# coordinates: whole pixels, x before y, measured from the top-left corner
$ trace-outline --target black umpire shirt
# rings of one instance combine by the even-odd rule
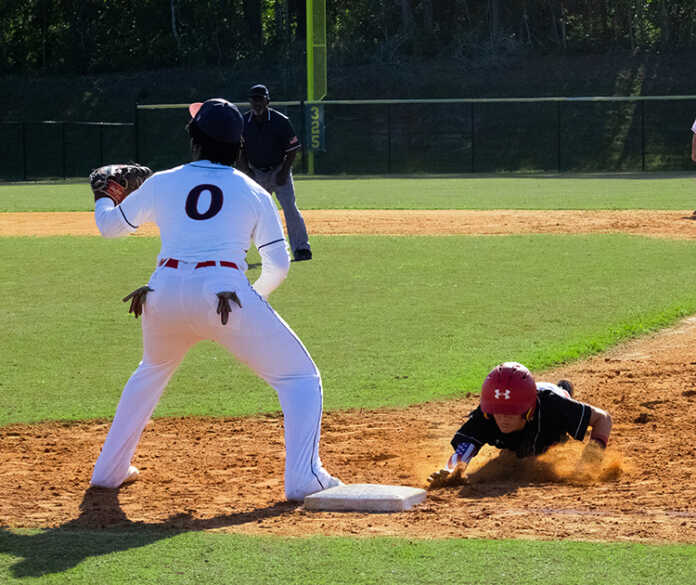
[[[507,449],[515,452],[520,458],[544,453],[550,446],[561,441],[567,434],[580,441],[584,438],[590,419],[591,409],[588,405],[560,395],[550,389],[537,387],[537,403],[534,415],[522,430],[506,434],[501,432],[492,416],[486,418],[479,406],[469,414],[469,418],[457,432],[451,442],[454,449],[461,443],[472,443],[477,450],[484,444],[489,444],[501,449]]]
[[[269,107],[266,116],[259,123],[251,111],[244,114],[244,129],[243,133],[244,147],[248,161],[253,167],[265,171],[277,166],[283,161],[287,153],[300,148],[301,144],[287,116]]]

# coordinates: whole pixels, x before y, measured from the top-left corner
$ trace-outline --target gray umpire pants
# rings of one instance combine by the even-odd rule
[[[280,166],[264,171],[250,165],[254,180],[270,193],[275,194],[283,210],[290,244],[293,254],[298,250],[311,250],[304,220],[297,206],[296,201],[292,171],[289,172],[287,182],[283,185],[278,185],[274,179]]]

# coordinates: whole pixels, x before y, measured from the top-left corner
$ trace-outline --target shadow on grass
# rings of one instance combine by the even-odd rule
[[[23,558],[10,568],[15,578],[37,577],[46,574],[63,572],[89,558],[149,545],[160,540],[167,539],[184,532],[211,529],[239,525],[292,512],[300,504],[281,502],[247,512],[226,514],[206,519],[196,519],[185,513],[175,515],[160,523],[132,522],[127,518],[118,501],[118,490],[109,490],[90,487],[85,493],[81,504],[79,517],[60,526],[32,534],[19,534],[0,526],[0,553]]]

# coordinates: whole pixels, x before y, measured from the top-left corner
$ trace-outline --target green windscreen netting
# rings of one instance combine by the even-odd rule
[[[440,100],[322,101],[324,150],[315,152],[315,173],[322,174],[486,173],[519,171],[578,172],[649,171],[690,170],[691,125],[696,117],[696,96],[681,96],[672,98],[548,98],[516,100]],[[185,127],[189,119],[186,105],[139,106],[136,123],[112,124],[68,122],[0,122],[0,180],[87,176],[91,169],[101,164],[136,160],[158,171],[190,160],[189,145]],[[270,104],[289,117],[300,139],[307,145],[309,105],[301,102],[282,102]],[[295,162],[295,173],[308,171],[301,152]]]

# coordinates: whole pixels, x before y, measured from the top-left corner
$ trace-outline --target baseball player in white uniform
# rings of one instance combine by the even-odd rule
[[[692,142],[691,157],[692,161],[696,162],[696,122],[695,120],[691,128],[693,134],[692,138]]]
[[[285,493],[288,500],[302,500],[305,496],[342,483],[325,470],[319,458],[320,427],[322,414],[322,385],[319,371],[302,342],[266,301],[270,294],[287,277],[290,261],[280,219],[269,193],[232,166],[238,158],[244,119],[234,104],[218,98],[189,106],[192,121],[188,125],[193,162],[154,174],[117,206],[108,196],[96,200],[95,219],[102,236],[110,238],[128,235],[149,220],[158,224],[161,237],[161,250],[147,288],[136,290],[142,316],[143,358],[125,386],[109,433],[93,471],[91,485],[113,489],[137,477],[139,471],[130,463],[143,430],[171,376],[190,348],[201,340],[214,340],[276,389],[283,412],[286,450]],[[252,239],[262,259],[262,273],[252,286],[246,278],[246,252]]]

